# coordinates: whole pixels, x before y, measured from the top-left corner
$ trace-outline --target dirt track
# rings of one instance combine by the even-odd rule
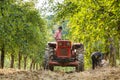
[[[77,72],[66,73],[61,71],[57,71],[53,72],[49,71],[45,71],[41,70],[37,71],[26,71],[11,69],[0,69],[0,80],[120,80],[120,67],[112,68],[108,67],[106,68],[100,68],[95,70],[91,70],[77,73]]]

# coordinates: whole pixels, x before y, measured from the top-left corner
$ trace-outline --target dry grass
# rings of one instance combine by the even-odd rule
[[[8,69],[0,69],[0,80],[120,80],[120,67],[115,67],[113,68],[109,67],[105,67],[103,68],[99,68],[95,70],[89,70],[82,72],[69,72],[67,73],[63,71],[53,71],[55,72],[41,70],[37,71],[26,71],[22,70]]]

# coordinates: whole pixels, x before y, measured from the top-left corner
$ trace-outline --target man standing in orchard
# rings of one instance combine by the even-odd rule
[[[58,27],[58,30],[55,32],[54,37],[56,41],[59,40],[63,39],[62,38],[62,26]]]

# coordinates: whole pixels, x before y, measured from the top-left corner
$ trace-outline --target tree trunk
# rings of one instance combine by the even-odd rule
[[[1,61],[1,49],[0,52],[0,68],[2,68]]]
[[[30,65],[30,70],[34,69],[33,68],[33,65],[34,61],[33,58]]]
[[[25,56],[24,59],[24,68],[26,71],[26,68],[27,56]]]
[[[3,46],[1,50],[1,67],[3,70],[4,66],[4,60],[5,56],[4,45]]]
[[[35,70],[35,62],[33,62],[33,70]]]
[[[120,40],[119,42],[119,46],[118,49],[119,47],[118,53],[119,51],[119,61],[120,59]],[[120,63],[119,62],[119,64],[120,64]]]
[[[11,54],[11,61],[10,68],[14,68],[14,56],[15,55]]]
[[[38,63],[36,63],[36,70],[38,70]]]
[[[113,68],[113,66],[116,66],[116,53],[114,45],[113,39],[110,39],[110,57],[109,62],[110,60],[110,64]]]
[[[20,52],[18,54],[18,69],[21,69],[21,62],[22,56]]]
[[[40,62],[38,65],[40,70],[41,68],[42,70],[43,66],[42,68]],[[42,63],[42,65],[43,65],[43,64]]]

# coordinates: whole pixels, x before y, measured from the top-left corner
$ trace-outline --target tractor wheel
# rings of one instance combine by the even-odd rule
[[[54,70],[54,66],[49,65],[50,57],[53,53],[52,53],[49,49],[45,51],[44,60],[43,64],[43,68],[46,70],[50,70],[53,71]]]
[[[54,71],[54,66],[49,66],[49,69],[52,71]]]
[[[78,65],[76,68],[76,70],[77,72],[84,71],[84,55],[82,54],[78,54],[78,56],[77,56],[79,64]]]
[[[46,69],[44,70],[49,69],[49,63],[48,65],[49,60],[49,56],[48,51],[45,51],[44,59],[43,64],[43,68]]]

